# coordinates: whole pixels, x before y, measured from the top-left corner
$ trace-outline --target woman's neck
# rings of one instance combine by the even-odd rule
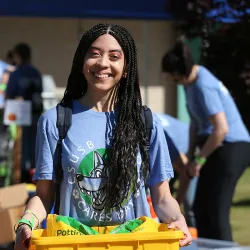
[[[100,92],[99,93],[88,90],[86,93],[79,101],[81,103],[85,106],[97,112],[110,112],[114,110],[115,108],[116,103],[117,99],[117,92],[118,88],[116,87],[115,86],[112,90],[106,93]]]

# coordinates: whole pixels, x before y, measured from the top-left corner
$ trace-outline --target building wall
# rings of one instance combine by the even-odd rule
[[[138,51],[138,57],[139,67],[142,84],[142,95],[144,103],[150,106],[154,112],[165,112],[176,115],[176,87],[165,84],[164,76],[161,72],[161,59],[163,55],[172,44],[175,36],[173,25],[170,21],[165,21],[123,20],[117,19],[74,19],[30,18],[8,17],[0,17],[0,28],[1,32],[0,47],[0,58],[4,59],[7,52],[10,49],[18,42],[25,42],[29,43],[33,51],[33,63],[40,69],[43,74],[51,74],[55,79],[58,91],[57,92],[58,96],[62,95],[71,66],[74,53],[81,35],[84,31],[91,27],[98,22],[103,22],[119,24],[127,28],[135,39]]]

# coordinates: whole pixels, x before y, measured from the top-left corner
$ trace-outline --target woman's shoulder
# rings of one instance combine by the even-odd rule
[[[198,88],[216,88],[218,87],[218,83],[220,82],[218,78],[211,72],[206,67],[199,65],[199,70],[198,77],[199,75],[196,86]]]
[[[162,122],[160,118],[158,117],[157,113],[152,112],[154,113],[152,113],[153,121],[153,125],[154,127],[161,126],[162,126]]]
[[[39,122],[40,126],[41,124],[49,126],[56,126],[57,114],[56,107],[53,107],[46,111],[40,116],[38,124]]]
[[[153,124],[152,129],[152,134],[151,138],[154,138],[156,134],[158,134],[159,129],[160,130],[163,130],[162,122],[161,121],[157,115],[155,114],[157,113],[152,113],[153,122],[152,126]]]

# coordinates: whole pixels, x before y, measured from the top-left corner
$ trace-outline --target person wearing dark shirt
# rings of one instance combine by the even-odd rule
[[[15,46],[13,50],[13,60],[16,65],[16,70],[9,75],[9,78],[6,91],[6,99],[16,99],[28,101],[31,101],[32,107],[32,124],[29,126],[23,126],[22,131],[22,150],[21,165],[22,173],[21,182],[29,182],[30,180],[29,173],[31,168],[35,168],[35,146],[36,130],[36,126],[38,119],[43,111],[43,105],[41,93],[42,93],[42,80],[41,73],[31,63],[31,51],[30,46],[24,43],[20,43]]]

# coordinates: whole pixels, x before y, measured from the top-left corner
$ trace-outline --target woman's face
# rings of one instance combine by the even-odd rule
[[[89,49],[84,59],[83,72],[88,83],[88,90],[101,91],[105,92],[110,91],[113,87],[117,85],[121,79],[123,75],[125,61],[124,54],[121,47],[115,38],[109,34],[105,34],[96,39],[92,44]]]

